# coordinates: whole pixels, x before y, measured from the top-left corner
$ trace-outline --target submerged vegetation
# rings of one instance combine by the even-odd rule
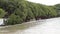
[[[36,19],[36,20],[41,18],[42,19],[54,17],[60,16],[60,11],[59,13],[60,9],[60,7],[59,9],[60,5],[58,4],[54,6],[48,6],[41,4],[31,2],[24,0],[0,0],[0,9],[1,7],[0,12],[0,17],[3,18],[8,18],[7,22],[4,24],[9,25],[20,24],[24,22],[29,21],[32,19]]]

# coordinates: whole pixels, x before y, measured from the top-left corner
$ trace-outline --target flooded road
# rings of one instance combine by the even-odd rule
[[[22,24],[15,25],[7,26],[0,26],[0,34],[60,34],[60,17],[58,18],[54,18],[41,20],[33,21]]]

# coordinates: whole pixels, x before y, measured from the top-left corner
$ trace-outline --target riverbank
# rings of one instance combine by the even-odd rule
[[[33,19],[29,21],[21,23],[22,24],[24,24],[34,22],[47,19],[54,19],[52,18],[47,18],[41,19],[41,18],[36,20],[34,19]],[[12,26],[10,25],[0,25],[1,26]],[[60,18],[58,17],[53,17],[56,18]],[[16,23],[15,25],[17,25]]]
[[[33,24],[39,22],[43,22],[45,20],[55,19],[60,18],[60,17],[56,17],[54,18],[44,19],[34,20],[28,21],[30,22],[25,22],[21,24],[10,25],[0,25],[0,26],[4,27],[5,26],[5,27],[10,26],[22,25],[31,24],[32,23]]]

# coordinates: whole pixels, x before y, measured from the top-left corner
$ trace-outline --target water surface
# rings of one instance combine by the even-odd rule
[[[54,18],[48,19],[40,20],[29,22],[22,24],[15,25],[7,26],[0,26],[0,34],[60,34],[60,17],[58,18]]]

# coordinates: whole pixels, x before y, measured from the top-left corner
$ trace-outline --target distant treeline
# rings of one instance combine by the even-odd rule
[[[41,4],[30,2],[29,2],[25,0],[0,0],[0,18],[8,18],[7,22],[4,24],[9,25],[20,24],[24,22],[29,21],[32,19],[36,19],[37,20],[41,18],[42,19],[54,17],[60,16],[60,11],[59,13],[60,9],[60,5],[58,4],[54,6],[48,6]]]

